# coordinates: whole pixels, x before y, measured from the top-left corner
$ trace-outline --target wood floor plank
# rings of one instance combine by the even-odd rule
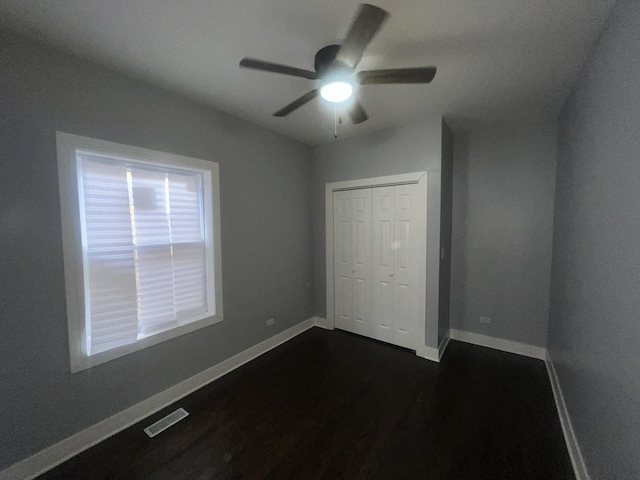
[[[218,480],[347,479],[574,479],[543,361],[451,341],[441,364],[429,362],[406,350],[339,331],[327,331],[314,328],[83,453],[41,476],[41,480],[68,479],[214,479]],[[150,440],[142,429],[180,406],[191,414],[184,420]]]

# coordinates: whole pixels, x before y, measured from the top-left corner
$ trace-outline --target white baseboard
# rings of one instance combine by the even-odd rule
[[[590,480],[586,465],[579,446],[566,405],[556,372],[554,364],[548,352],[547,351],[545,361],[560,421],[576,478],[576,480]]]
[[[440,359],[439,353],[439,349],[434,347],[423,346],[416,349],[416,355],[422,358],[438,363]]]
[[[416,349],[416,355],[422,358],[438,363],[440,362],[445,351],[448,345],[450,338],[450,331],[447,332],[437,348],[425,346]]]
[[[446,349],[449,343],[451,336],[451,330],[449,329],[440,343],[438,348],[439,352],[439,361],[441,360]]]
[[[329,330],[334,330],[335,327],[333,325],[329,326],[328,323],[327,319],[319,317],[313,317],[314,321],[315,321],[315,325],[321,328]]]
[[[27,480],[32,479],[51,469],[85,450],[108,438],[232,371],[311,328],[317,325],[318,317],[312,317],[186,380],[63,440],[23,460],[0,472],[0,480]]]
[[[542,360],[545,360],[546,350],[545,348],[493,337],[461,330],[451,329],[450,334],[451,339],[473,344],[498,350],[521,355]]]

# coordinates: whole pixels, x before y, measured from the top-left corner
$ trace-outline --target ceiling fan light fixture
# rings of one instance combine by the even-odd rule
[[[356,89],[363,85],[413,84],[430,83],[436,74],[436,66],[424,67],[366,70],[355,73],[366,49],[389,16],[388,12],[379,7],[364,3],[359,5],[355,16],[342,44],[334,44],[326,46],[317,51],[314,58],[314,71],[308,70],[246,57],[240,61],[240,67],[286,75],[312,80],[319,80],[314,89],[298,98],[273,114],[276,117],[284,117],[320,96],[334,105],[341,103],[341,110],[346,111],[354,124],[360,124],[368,119],[368,115],[358,100],[353,97]],[[337,106],[333,111],[337,120]]]
[[[339,103],[348,99],[352,96],[354,87],[351,82],[344,80],[334,80],[322,84],[320,87],[320,95],[326,100],[333,103]]]

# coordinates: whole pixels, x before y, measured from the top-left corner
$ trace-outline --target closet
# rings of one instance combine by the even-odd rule
[[[333,191],[334,313],[337,328],[407,348],[416,349],[420,325],[424,328],[424,273],[426,269],[426,199],[422,189],[417,183]]]

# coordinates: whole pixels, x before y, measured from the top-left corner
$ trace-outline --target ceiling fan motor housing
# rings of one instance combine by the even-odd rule
[[[323,77],[332,70],[337,55],[340,49],[340,45],[330,45],[321,49],[316,53],[315,58],[314,67],[317,74],[321,77]]]

